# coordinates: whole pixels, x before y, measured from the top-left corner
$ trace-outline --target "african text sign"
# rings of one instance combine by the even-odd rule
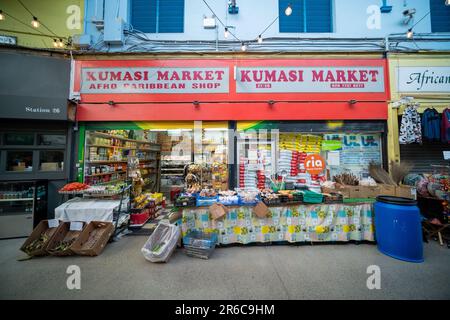
[[[397,67],[398,91],[400,92],[450,92],[450,67]]]
[[[287,92],[385,92],[383,67],[344,67],[260,67],[238,68],[237,73],[237,93],[256,92],[279,92],[277,93]]]
[[[81,93],[177,93],[228,93],[229,87],[229,73],[228,68],[163,68],[141,67],[132,67],[128,68],[82,68]]]

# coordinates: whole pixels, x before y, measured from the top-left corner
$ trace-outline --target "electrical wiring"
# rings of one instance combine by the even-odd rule
[[[43,20],[39,20],[39,23],[48,31],[56,37],[60,38],[60,37],[46,26],[42,21]],[[36,17],[22,2],[21,0],[17,0],[26,11],[34,18]]]

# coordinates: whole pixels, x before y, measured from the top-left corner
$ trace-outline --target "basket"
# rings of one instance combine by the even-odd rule
[[[167,262],[174,251],[177,245],[178,240],[181,234],[179,227],[165,222],[161,222],[155,229],[152,234],[142,248],[141,251],[145,259],[151,262]]]
[[[183,243],[185,248],[185,251],[188,256],[200,258],[205,259],[209,259],[209,258],[214,250],[218,238],[216,233],[207,233],[199,231],[192,231],[186,235],[183,239]]]

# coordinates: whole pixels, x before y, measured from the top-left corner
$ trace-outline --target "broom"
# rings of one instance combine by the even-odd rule
[[[395,181],[394,181],[386,170],[385,170],[379,165],[372,162],[369,165],[369,173],[372,178],[378,183],[381,183],[391,185],[396,185]]]
[[[400,184],[409,172],[410,172],[414,165],[410,162],[406,161],[402,161],[401,164],[397,162],[391,161],[390,164],[391,171],[391,176],[395,183],[398,185]]]

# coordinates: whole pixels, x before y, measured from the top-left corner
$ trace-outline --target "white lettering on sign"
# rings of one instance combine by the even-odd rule
[[[450,67],[397,67],[398,92],[450,92]]]
[[[383,67],[252,67],[250,68],[238,68],[237,77],[237,93],[256,92],[385,92]]]
[[[82,74],[81,93],[188,93],[228,93],[229,87],[229,72],[228,68],[165,68],[140,67],[136,68],[82,68]]]

